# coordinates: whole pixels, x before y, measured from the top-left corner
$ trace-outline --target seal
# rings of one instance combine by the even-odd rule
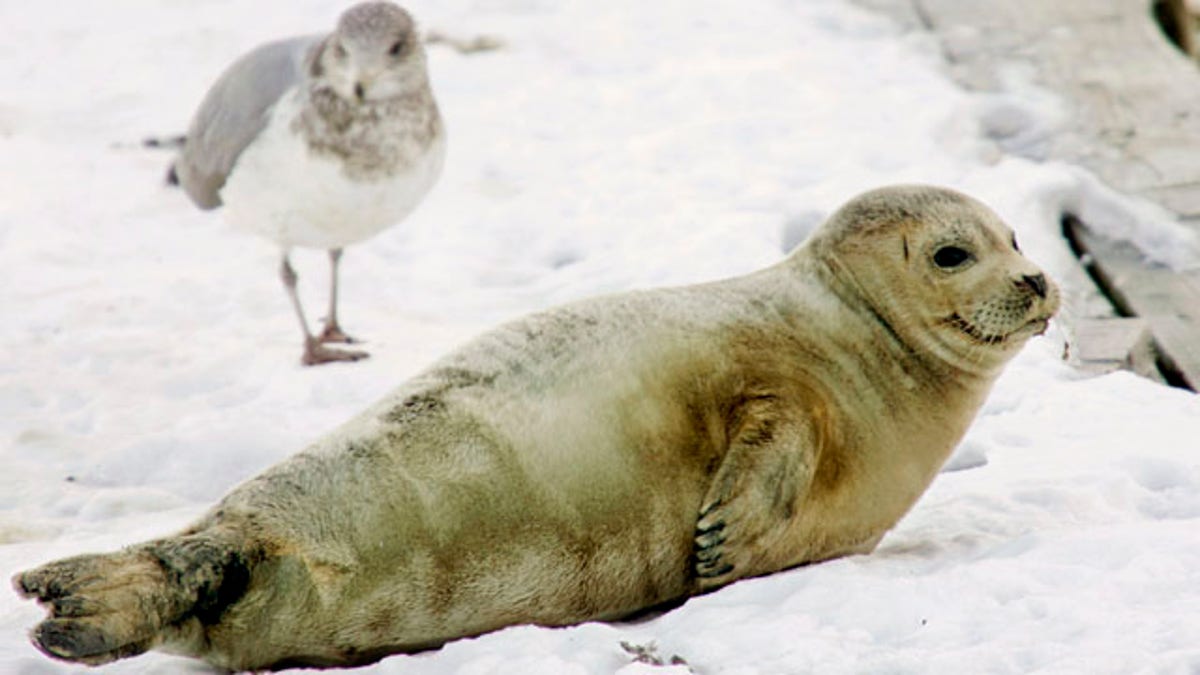
[[[196,524],[176,535],[107,553],[60,560],[15,576],[17,592],[40,601],[51,614],[31,633],[34,644],[54,658],[97,664],[159,648],[204,659],[220,668],[244,669],[361,664],[522,622],[553,626],[618,618],[752,576],[871,550],[921,495],[965,432],[1003,366],[1031,336],[1043,332],[1060,299],[1056,287],[1018,251],[1013,234],[985,205],[957,192],[929,186],[898,186],[872,191],[850,201],[782,263],[747,276],[695,286],[634,292],[578,302],[507,324],[458,349],[328,436],[233,490]]]

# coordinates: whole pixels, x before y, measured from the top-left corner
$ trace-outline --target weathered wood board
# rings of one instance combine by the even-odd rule
[[[1181,222],[1200,231],[1200,67],[1168,41],[1155,19],[1154,0],[858,0],[859,4],[887,14],[914,30],[929,31],[937,37],[951,75],[969,90],[1005,92],[1015,71],[1033,79],[1031,84],[1055,93],[1064,107],[1066,123],[1033,147],[1006,149],[1036,159],[1055,159],[1083,166],[1120,192],[1150,200],[1175,213]],[[1105,293],[1115,297],[1118,313],[1144,319],[1156,358],[1172,385],[1200,387],[1200,272],[1176,272],[1151,264],[1129,244],[1107,241],[1088,231],[1085,223],[1073,222],[1075,242],[1090,258],[1090,273]],[[1129,326],[1101,328],[1094,324],[1072,330],[1077,339],[1096,339],[1104,344],[1082,346],[1082,351],[1093,354],[1123,344],[1140,350]],[[1179,12],[1180,4],[1162,3],[1157,11]]]
[[[1090,372],[1103,373],[1119,370],[1129,370],[1145,377],[1165,382],[1158,364],[1157,350],[1147,322],[1143,319],[1134,317],[1101,319],[1078,319],[1074,321],[1075,338],[1068,347],[1070,360],[1079,367]]]
[[[1064,221],[1065,234],[1080,256],[1080,260],[1102,291],[1111,298],[1119,314],[1136,317],[1144,322],[1150,333],[1150,348],[1162,377],[1170,384],[1195,390],[1200,389],[1200,272],[1181,273],[1147,262],[1140,252],[1128,243],[1113,241],[1093,234],[1077,220],[1068,216]],[[1130,343],[1130,368],[1136,372],[1145,371],[1136,362],[1146,360],[1145,347],[1135,340]],[[1106,351],[1086,344],[1082,349],[1102,353]],[[1112,350],[1108,350],[1106,355],[1098,358],[1111,359]],[[1077,333],[1077,339],[1084,340],[1085,336]]]

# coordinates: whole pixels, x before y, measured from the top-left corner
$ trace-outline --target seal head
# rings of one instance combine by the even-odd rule
[[[949,189],[914,185],[889,187],[867,192],[844,205],[805,246],[814,258],[824,262],[826,283],[843,298],[864,306],[895,339],[915,355],[931,355],[963,372],[989,374],[1007,362],[1030,336],[1042,333],[1061,302],[1058,287],[1020,252],[1014,232],[987,207],[971,197]]]

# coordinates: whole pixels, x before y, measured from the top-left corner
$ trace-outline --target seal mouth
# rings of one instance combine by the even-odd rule
[[[943,319],[943,323],[954,327],[976,342],[987,345],[995,345],[1005,342],[1009,336],[1004,334],[992,334],[986,332],[966,319],[956,312]]]
[[[943,319],[943,323],[954,327],[977,343],[988,345],[995,345],[1005,343],[1011,336],[1032,328],[1031,335],[1043,335],[1048,328],[1050,315],[1039,315],[1029,320],[1018,328],[1006,334],[995,334],[987,332],[969,321],[956,312]]]
[[[1040,315],[1027,322],[1023,328],[1033,328],[1033,335],[1038,336],[1042,335],[1047,331],[1051,317],[1048,315]]]

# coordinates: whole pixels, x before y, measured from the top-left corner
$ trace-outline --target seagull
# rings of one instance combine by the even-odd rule
[[[234,62],[213,84],[195,114],[170,174],[199,208],[209,210],[224,206],[225,217],[234,227],[266,237],[282,247],[281,278],[304,335],[303,365],[364,359],[367,352],[332,347],[328,344],[357,342],[342,330],[337,315],[338,269],[344,247],[365,240],[407,217],[425,197],[441,173],[446,147],[444,127],[427,75],[425,52],[410,13],[390,2],[365,2],[346,9],[331,33],[296,37],[260,45]],[[292,247],[327,249],[331,267],[329,310],[319,336],[310,331],[297,291],[297,275],[288,258]]]

